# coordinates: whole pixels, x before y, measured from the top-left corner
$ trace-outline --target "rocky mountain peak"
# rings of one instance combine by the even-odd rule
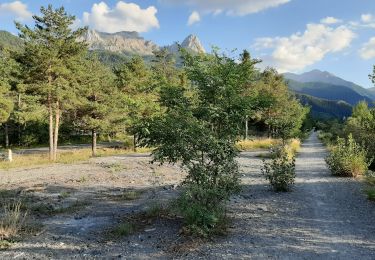
[[[147,56],[152,55],[154,51],[160,49],[160,47],[151,41],[146,40],[137,33],[139,32],[131,31],[125,31],[114,33],[108,33],[100,32],[93,30],[88,30],[81,40],[86,42],[91,50],[104,50],[112,52],[122,53],[129,54],[137,54],[143,56]],[[197,36],[193,35],[188,35],[190,36],[186,37],[180,46],[190,51],[198,53],[205,53],[205,50]],[[178,43],[173,44],[165,47],[172,53],[178,53]]]
[[[196,35],[190,34],[189,36],[185,38],[181,45],[181,47],[191,50],[198,53],[204,53],[206,52],[200,41]]]
[[[114,33],[108,33],[100,32],[93,30],[88,30],[85,36],[84,35],[82,40],[86,42],[91,50],[104,50],[113,52],[122,53],[138,54],[142,56],[152,55],[154,50],[157,50],[159,47],[155,43],[146,40],[142,37],[136,32],[128,32],[126,31]]]

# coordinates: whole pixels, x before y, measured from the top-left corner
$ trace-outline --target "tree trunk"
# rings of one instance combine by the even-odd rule
[[[8,123],[6,123],[4,124],[5,136],[5,147],[8,148],[9,146],[9,134],[8,127]]]
[[[96,156],[97,142],[97,133],[95,129],[92,129],[92,155],[93,157]]]
[[[50,94],[49,93],[48,100],[48,104],[49,122],[49,158],[52,162],[53,159],[54,149],[54,144],[53,127],[53,114],[52,103]]]
[[[133,137],[133,152],[137,152],[137,145],[136,134],[134,134]]]
[[[60,102],[56,101],[55,116],[55,125],[54,136],[54,140],[53,149],[54,147],[53,154],[53,160],[56,161],[57,157],[57,152],[58,138],[59,130],[60,112],[59,103]]]
[[[18,124],[17,122],[18,131],[17,136],[18,134],[18,145],[21,146],[22,133],[21,129],[20,116],[18,116]],[[19,92],[18,97],[18,102],[17,106],[19,111],[21,110],[21,95]]]
[[[245,121],[245,140],[249,139],[248,138],[248,116],[246,116]]]

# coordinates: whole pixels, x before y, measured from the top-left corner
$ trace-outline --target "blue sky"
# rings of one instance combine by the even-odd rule
[[[38,12],[40,6],[50,3],[56,7],[63,5],[69,13],[76,15],[79,20],[76,25],[88,25],[95,29],[111,32],[123,30],[138,30],[145,38],[153,41],[160,45],[165,45],[182,40],[189,34],[196,34],[208,50],[212,44],[224,50],[248,49],[253,56],[264,60],[263,66],[274,66],[280,71],[302,72],[317,69],[325,70],[366,87],[373,87],[368,77],[375,62],[375,0],[204,0],[127,0],[123,1],[105,0],[56,0],[52,1],[32,0],[0,0],[0,29],[17,33],[13,23],[14,18],[28,24],[32,24],[30,15]]]

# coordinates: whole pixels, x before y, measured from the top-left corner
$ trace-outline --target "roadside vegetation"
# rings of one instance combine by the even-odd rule
[[[42,145],[48,143],[49,155],[35,155],[15,156],[14,162],[0,162],[0,168],[25,167],[53,162],[70,163],[88,159],[92,156],[101,156],[127,153],[126,149],[97,149],[97,140],[110,140],[132,135],[132,140],[122,140],[135,150],[152,149],[153,162],[175,164],[181,167],[187,174],[175,204],[176,214],[183,218],[185,234],[206,237],[225,232],[228,221],[226,214],[226,204],[231,196],[241,191],[240,172],[237,157],[240,150],[263,148],[282,145],[282,149],[273,155],[274,164],[266,171],[270,180],[278,190],[289,190],[294,178],[294,157],[299,145],[295,138],[303,137],[311,128],[307,122],[309,108],[302,105],[288,89],[283,77],[272,68],[261,70],[256,65],[262,61],[253,58],[246,50],[238,55],[223,53],[214,48],[211,54],[189,53],[181,48],[178,60],[166,49],[156,50],[151,61],[145,62],[140,56],[135,56],[112,68],[100,62],[98,58],[90,54],[85,43],[79,40],[88,28],[72,29],[75,17],[66,13],[63,7],[55,9],[51,5],[41,8],[40,15],[34,17],[34,27],[16,23],[24,45],[19,51],[1,50],[0,69],[1,102],[0,121],[4,127],[4,147]],[[93,148],[66,152],[58,152],[59,144],[89,138]],[[130,222],[124,222],[115,233],[120,235],[129,234],[136,230]],[[40,208],[36,206],[34,212],[39,210],[42,214],[56,214],[70,209]],[[247,141],[249,134],[256,136],[268,136],[265,140]],[[139,194],[124,194],[123,200],[137,199]],[[114,164],[107,169],[114,174],[119,168]],[[86,182],[86,177],[82,176],[79,182]]]
[[[52,162],[43,154],[16,155],[13,155],[13,162],[5,161],[0,161],[0,169],[6,170],[16,168],[26,168],[33,167],[41,165],[45,165],[53,163],[58,163],[69,164],[88,160],[92,157],[92,153],[91,149],[79,149],[75,150],[65,151],[60,151],[57,155],[56,161]],[[98,148],[96,152],[96,156],[99,157],[111,156],[116,155],[133,154],[135,151],[127,149],[109,148]],[[145,148],[141,148],[136,151],[139,153],[150,152],[152,149]]]

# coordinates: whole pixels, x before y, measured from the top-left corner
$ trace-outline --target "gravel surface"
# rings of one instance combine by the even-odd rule
[[[1,179],[4,187],[21,195],[31,195],[36,200],[48,201],[54,206],[59,206],[79,200],[90,203],[76,211],[50,216],[41,216],[36,218],[43,228],[36,236],[26,237],[5,251],[0,251],[0,259],[210,259],[375,259],[375,204],[368,201],[363,193],[363,184],[357,179],[331,177],[324,161],[327,152],[314,133],[302,146],[296,161],[297,173],[296,185],[291,193],[276,193],[272,191],[260,172],[262,161],[257,157],[260,151],[242,153],[239,160],[243,173],[242,179],[243,187],[242,193],[231,200],[228,207],[228,214],[231,219],[228,235],[209,241],[193,240],[180,236],[181,220],[177,218],[160,218],[144,224],[137,232],[129,236],[113,239],[107,237],[106,232],[117,225],[125,218],[144,211],[158,201],[168,201],[177,195],[176,185],[180,183],[184,176],[177,166],[156,167],[148,164],[149,158],[144,156],[118,156],[93,159],[85,163],[70,165],[59,165],[23,170],[12,170],[0,173]],[[142,191],[142,196],[132,201],[119,200],[118,196],[128,189]],[[69,197],[61,199],[62,191],[69,191]]]
[[[266,258],[277,259],[375,259],[375,204],[368,201],[364,195],[362,183],[354,179],[332,177],[325,163],[326,150],[318,139],[315,132],[303,144],[296,161],[297,178],[294,190],[289,193],[273,193],[260,176],[258,170],[254,170],[253,165],[261,163],[255,159],[249,160],[244,153],[240,160],[245,174],[243,181],[245,185],[242,195],[232,201],[230,208],[230,214],[234,221],[228,237],[223,238],[199,248],[199,253],[190,254],[187,258],[222,259],[262,259]]]

